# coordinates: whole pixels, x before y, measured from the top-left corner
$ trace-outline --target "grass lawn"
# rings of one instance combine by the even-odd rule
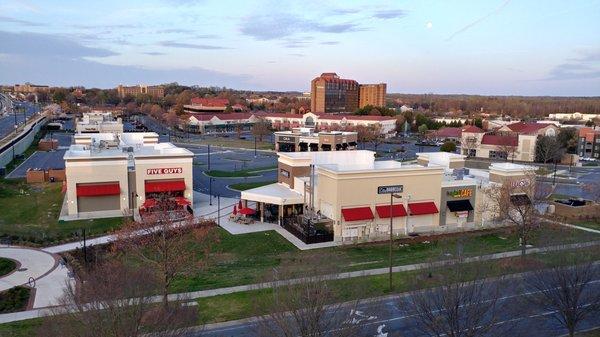
[[[220,242],[213,247],[213,261],[203,270],[194,275],[183,276],[175,281],[172,287],[172,292],[183,292],[226,287],[262,282],[272,276],[274,266],[279,266],[284,259],[292,259],[317,252],[328,256],[331,260],[336,261],[341,271],[349,271],[388,267],[388,246],[387,242],[326,248],[310,251],[300,251],[277,233],[273,231],[247,234],[231,235],[223,229],[219,229]],[[393,243],[393,265],[405,265],[430,261],[456,252],[457,243],[462,246],[463,255],[472,256],[519,249],[518,235],[508,232],[481,235],[473,234],[443,239],[439,241],[407,244]],[[578,230],[552,226],[542,229],[532,240],[533,246],[594,240],[600,239],[599,235]]]
[[[0,336],[5,337],[26,337],[35,336],[39,327],[41,326],[43,318],[37,318],[8,323],[0,324]]]
[[[241,319],[258,315],[266,314],[266,308],[260,304],[269,302],[269,296],[273,293],[270,288],[203,298],[197,300],[201,323],[210,323]],[[583,249],[566,252],[559,252],[527,255],[527,263],[523,264],[520,257],[482,262],[477,269],[465,268],[464,281],[476,278],[498,276],[530,271],[532,264],[555,263],[561,255],[570,254],[577,254],[592,259],[598,259],[597,254],[590,254],[590,250]],[[382,274],[373,276],[361,277],[332,281],[333,287],[338,290],[340,301],[370,298],[389,294],[388,284],[389,280],[389,274]],[[394,293],[399,293],[421,288],[434,287],[440,283],[435,277],[436,271],[432,269],[433,279],[429,279],[427,274],[431,269],[418,271],[400,272],[393,274]],[[468,266],[478,266],[473,263]]]
[[[8,274],[14,270],[15,270],[17,265],[16,262],[10,259],[4,258],[0,258],[0,277],[1,277]]]
[[[571,223],[574,225],[585,227],[597,230],[600,230],[600,220],[588,220],[584,221],[578,221]]]
[[[263,182],[258,182],[238,183],[229,185],[229,188],[239,191],[242,191],[275,183],[277,182],[275,181],[261,181]]]
[[[7,290],[0,293],[0,313],[8,313],[12,312],[25,310],[27,306],[29,300],[30,294],[30,289],[25,287],[18,286]]]
[[[233,171],[227,171],[215,170],[205,171],[205,174],[212,177],[245,177],[260,176],[260,173],[266,171],[275,170],[278,166],[271,166],[267,167],[264,167]]]
[[[93,220],[58,221],[63,199],[61,191],[62,183],[27,184],[22,180],[0,180],[0,203],[2,207],[0,214],[0,236],[9,236],[15,241],[22,241],[42,245],[50,244],[75,239],[82,228],[86,228],[86,235],[95,236],[119,227],[124,218],[97,219]]]

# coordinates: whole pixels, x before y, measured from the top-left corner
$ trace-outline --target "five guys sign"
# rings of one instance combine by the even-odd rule
[[[153,175],[172,174],[180,174],[184,171],[183,170],[180,166],[179,168],[157,168],[147,169],[147,175]]]

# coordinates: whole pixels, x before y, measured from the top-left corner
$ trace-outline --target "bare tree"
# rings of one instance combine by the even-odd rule
[[[486,279],[485,264],[465,265],[460,256],[451,263],[446,265],[441,261],[432,264],[426,275],[420,274],[415,277],[414,281],[419,289],[431,287],[413,292],[406,296],[399,296],[399,305],[406,313],[414,318],[418,329],[426,336],[439,337],[443,336],[456,337],[473,337],[504,336],[509,328],[497,324],[500,318],[506,319],[507,308],[503,304],[500,299],[506,288],[505,281],[500,278],[494,279]]]
[[[80,278],[76,284],[68,283],[59,305],[50,309],[50,314],[45,320],[38,332],[39,336],[103,337],[129,337],[142,336],[150,331],[159,332],[161,336],[183,336],[187,331],[186,327],[195,323],[197,319],[196,310],[192,307],[172,306],[167,309],[154,303],[153,296],[156,292],[158,284],[154,274],[146,268],[127,265],[112,260],[98,266],[90,271],[81,271]]]
[[[375,140],[379,135],[374,132],[374,129],[363,125],[358,125],[356,128],[358,142],[363,143],[364,147],[364,143],[371,142]]]
[[[269,122],[262,118],[260,118],[260,119],[256,121],[252,127],[252,133],[254,137],[258,139],[258,141],[262,142],[263,138],[264,137],[271,133],[270,126]]]
[[[336,265],[332,260],[328,261],[318,254],[306,255],[290,264],[283,263],[275,272],[275,280],[271,283],[272,295],[263,303],[257,303],[257,308],[261,315],[266,312],[258,324],[259,335],[263,336],[306,337],[334,336],[355,336],[370,318],[358,309],[359,300],[344,302],[343,291],[348,289],[342,289],[330,275],[323,272],[335,273]]]
[[[157,274],[161,287],[161,293],[163,297],[163,306],[168,307],[168,292],[173,280],[178,276],[196,271],[207,263],[207,256],[212,243],[216,241],[214,229],[215,223],[211,220],[195,220],[186,210],[179,208],[168,196],[158,200],[157,205],[152,211],[144,213],[140,222],[132,221],[125,224],[117,234],[117,239],[114,248],[131,255],[138,259]]]
[[[539,136],[536,142],[535,155],[536,161],[541,163],[556,162],[560,161],[565,151],[564,147],[562,147],[556,136]]]
[[[494,215],[496,221],[504,221],[517,227],[521,246],[522,256],[525,256],[532,232],[540,226],[540,220],[538,208],[540,207],[541,201],[545,199],[546,190],[543,185],[536,182],[536,177],[534,171],[526,174],[519,180],[511,180],[507,179],[500,184],[493,184],[486,189],[486,202],[485,206],[488,212]]]
[[[580,251],[573,254],[562,254],[552,267],[539,269],[531,275],[526,275],[524,280],[532,295],[526,297],[529,301],[549,312],[554,319],[567,330],[570,337],[574,336],[578,326],[586,319],[600,313],[600,292],[595,284],[600,276],[600,265],[596,262],[581,261]],[[593,253],[598,257],[598,252],[596,248]]]

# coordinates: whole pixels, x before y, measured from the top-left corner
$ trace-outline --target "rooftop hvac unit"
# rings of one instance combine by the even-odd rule
[[[131,146],[124,146],[123,148],[122,146],[122,151],[125,152],[130,153],[134,152],[134,148]]]

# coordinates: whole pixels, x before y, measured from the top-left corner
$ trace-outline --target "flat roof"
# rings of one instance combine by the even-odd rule
[[[176,146],[169,142],[159,143],[145,143],[145,140],[158,138],[158,134],[151,132],[146,133],[124,133],[119,135],[111,133],[83,134],[74,136],[81,138],[90,138],[94,142],[91,144],[74,144],[69,147],[64,156],[64,160],[87,158],[128,158],[131,153],[134,157],[167,156],[178,156],[187,157],[195,155],[191,151]]]

